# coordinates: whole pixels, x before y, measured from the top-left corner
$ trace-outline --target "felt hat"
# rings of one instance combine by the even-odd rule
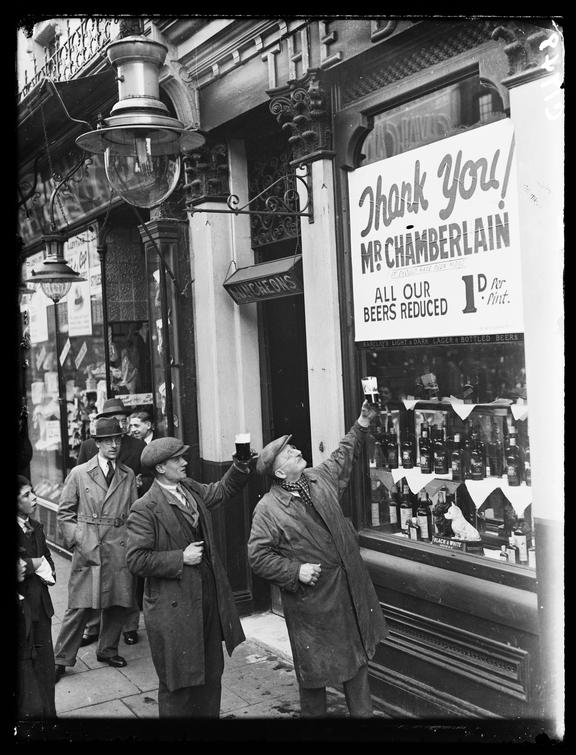
[[[97,414],[97,418],[105,417],[109,417],[121,414],[123,415],[127,415],[131,413],[131,409],[125,407],[121,399],[115,397],[105,401],[101,412]]]
[[[156,465],[164,462],[169,459],[178,457],[184,454],[190,447],[182,443],[180,439],[172,437],[163,437],[151,441],[142,452],[141,457],[141,465],[153,470]]]
[[[124,433],[118,421],[112,417],[102,417],[96,419],[92,436],[95,439],[100,439],[110,437],[122,436]]]
[[[270,442],[262,450],[256,464],[256,471],[258,474],[265,475],[274,476],[274,472],[273,468],[274,462],[277,456],[283,449],[293,436],[291,435],[285,435]]]

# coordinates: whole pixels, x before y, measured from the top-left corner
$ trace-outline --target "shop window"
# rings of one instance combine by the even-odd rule
[[[65,242],[65,257],[72,268],[80,272],[87,281],[73,284],[67,295],[58,305],[60,355],[56,350],[54,305],[41,290],[23,296],[21,308],[27,315],[30,349],[25,379],[28,414],[28,433],[33,451],[30,467],[31,480],[37,495],[57,504],[64,478],[74,465],[81,442],[89,436],[91,423],[96,412],[99,391],[105,398],[106,377],[102,323],[102,299],[99,258],[96,249],[96,232],[93,226]],[[66,406],[68,437],[67,466],[64,461],[60,425],[60,406]],[[42,260],[43,252],[28,258],[25,265],[24,278]],[[57,359],[61,361],[64,396],[59,396]]]
[[[472,77],[439,89],[415,100],[371,116],[372,128],[361,146],[359,165],[366,165],[448,137],[463,130],[475,127],[505,117],[502,101],[497,90],[492,84],[477,77]]]

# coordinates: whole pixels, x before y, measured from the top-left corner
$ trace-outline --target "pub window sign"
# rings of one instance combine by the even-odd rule
[[[250,266],[239,268],[226,279],[223,284],[228,293],[237,304],[258,302],[290,296],[303,293],[302,260],[302,255],[295,256],[261,263]]]

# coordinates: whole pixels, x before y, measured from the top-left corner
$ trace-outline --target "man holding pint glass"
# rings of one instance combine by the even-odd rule
[[[173,436],[151,440],[141,455],[142,467],[152,473],[154,480],[148,491],[133,504],[128,518],[127,564],[133,574],[145,578],[143,609],[153,663],[159,678],[158,704],[160,718],[219,718],[221,697],[221,678],[224,668],[223,641],[229,653],[245,639],[227,576],[216,549],[211,512],[213,508],[234,498],[246,484],[259,455],[249,449],[249,435],[238,440],[238,453],[233,455],[233,463],[218,483],[203,484],[187,477],[185,455],[189,447]]]

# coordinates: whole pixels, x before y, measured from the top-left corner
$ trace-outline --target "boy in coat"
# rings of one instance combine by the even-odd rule
[[[373,713],[368,678],[368,661],[373,657],[377,644],[386,637],[386,626],[375,590],[361,557],[356,531],[344,516],[340,503],[372,418],[376,416],[374,408],[365,400],[359,418],[328,460],[308,470],[306,461],[299,450],[289,443],[291,436],[286,435],[269,443],[262,451],[256,467],[257,471],[272,478],[273,485],[255,507],[248,547],[249,562],[255,574],[276,584],[280,589],[298,683],[302,717],[321,717],[326,715],[326,686],[343,684],[348,708],[352,717],[370,717]]]
[[[220,713],[221,681],[224,665],[222,646],[224,640],[229,654],[245,639],[226,573],[218,555],[212,525],[211,509],[238,496],[248,480],[255,458],[246,463],[235,460],[219,482],[203,484],[185,476],[187,463],[183,456],[189,447],[173,436],[151,440],[142,454],[142,465],[153,472],[155,479],[147,493],[134,504],[128,519],[128,566],[134,574],[145,578],[143,609],[153,663],[159,678],[158,703],[160,717],[199,718],[218,718]]]
[[[126,564],[126,521],[130,507],[137,497],[134,471],[117,460],[123,433],[116,419],[104,417],[96,420],[94,438],[99,453],[88,461],[73,468],[66,479],[59,502],[58,519],[64,539],[65,546],[73,551],[68,593],[68,605],[55,647],[56,681],[63,675],[66,666],[73,666],[82,641],[83,631],[94,609],[101,609],[101,627],[96,656],[98,661],[117,667],[126,666],[126,660],[118,654],[119,639],[128,614],[136,608],[135,581]]]
[[[19,569],[23,563],[23,573],[18,580],[19,625],[17,718],[22,719],[28,718],[43,719],[56,717],[54,685],[54,658],[51,621],[54,611],[48,587],[55,583],[55,567],[45,536],[42,524],[32,517],[36,504],[36,496],[28,479],[18,474],[17,525],[17,540],[19,555]]]

